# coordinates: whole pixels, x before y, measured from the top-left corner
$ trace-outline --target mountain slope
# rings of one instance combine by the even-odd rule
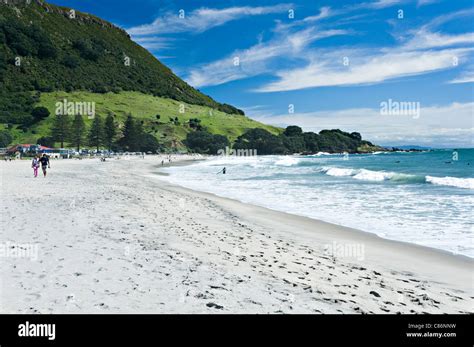
[[[42,93],[37,105],[46,107],[53,115],[56,108],[56,103],[66,99],[70,102],[87,100],[94,103],[96,114],[104,116],[110,113],[114,114],[119,128],[121,128],[128,114],[133,114],[136,119],[142,123],[147,132],[153,135],[165,146],[169,148],[174,147],[183,148],[182,144],[188,133],[194,131],[189,125],[189,120],[197,118],[201,120],[200,124],[213,134],[225,135],[232,141],[249,129],[261,128],[278,135],[282,130],[278,128],[260,123],[244,116],[227,114],[209,107],[182,103],[171,99],[152,96],[137,92],[103,93],[79,92],[58,92]],[[33,125],[24,132],[20,129],[12,131],[15,142],[28,143],[35,143],[38,138],[48,136],[52,127],[53,117],[51,116],[43,121]],[[86,117],[83,117],[88,127],[92,121]],[[178,112],[184,106],[183,113]],[[173,121],[177,118],[178,122]]]
[[[30,91],[49,92],[59,90],[65,91],[82,90],[103,93],[110,91],[138,91],[144,93],[173,99],[191,104],[207,106],[229,113],[243,114],[243,112],[229,105],[221,104],[193,88],[175,75],[146,50],[132,41],[126,32],[110,23],[88,14],[74,12],[74,19],[69,9],[49,4],[39,0],[31,0],[30,5],[24,0],[8,0],[7,4],[0,2],[0,78],[4,112],[15,113],[21,118],[21,112],[27,111],[28,107],[22,108],[14,107],[14,101],[8,102],[8,94],[19,93],[27,103],[32,101],[23,93]]]

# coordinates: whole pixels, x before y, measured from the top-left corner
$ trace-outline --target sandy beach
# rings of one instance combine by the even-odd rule
[[[34,178],[29,161],[1,162],[1,266],[0,309],[2,313],[386,313],[473,313],[473,259],[415,245],[383,239],[372,234],[254,206],[172,185],[162,180],[159,173],[161,158],[157,156],[139,158],[101,161],[97,159],[81,160],[53,160],[47,178]]]

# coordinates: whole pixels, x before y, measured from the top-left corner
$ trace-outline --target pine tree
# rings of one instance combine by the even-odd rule
[[[64,144],[68,138],[70,129],[70,121],[69,116],[59,114],[55,116],[52,129],[52,134],[51,134],[55,142],[60,142],[61,144],[61,148],[64,148]]]
[[[91,127],[89,131],[89,145],[92,146],[96,147],[96,148],[98,152],[100,147],[103,142],[103,126],[102,121],[99,115],[96,115],[93,120]]]
[[[106,118],[105,122],[104,131],[104,142],[108,149],[112,151],[112,145],[114,141],[116,134],[116,126],[114,122],[114,118],[112,114],[110,113],[109,113]]]
[[[85,126],[84,120],[82,115],[76,115],[74,119],[72,124],[71,135],[71,140],[72,144],[76,147],[77,151],[79,151],[84,142]]]
[[[139,150],[140,144],[140,135],[141,124],[133,119],[133,117],[130,113],[127,118],[124,125],[123,136],[119,143],[127,150],[130,151],[135,151]]]

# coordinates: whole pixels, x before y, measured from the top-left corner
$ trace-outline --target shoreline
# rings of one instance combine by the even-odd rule
[[[439,313],[472,313],[472,260],[440,252],[430,248],[383,239],[373,234],[247,204],[170,184],[156,175],[157,157],[144,159],[100,161],[54,161],[47,178],[33,178],[29,166],[24,163],[0,164],[2,179],[2,245],[37,245],[38,259],[4,256],[0,258],[5,274],[1,284],[0,309],[2,313]],[[344,248],[341,255],[327,249],[335,245],[361,246],[357,248]],[[47,220],[46,225],[34,226],[37,220]]]
[[[454,266],[474,266],[474,259],[468,256],[460,254],[454,254],[448,251],[436,248],[403,241],[395,240],[384,238],[374,233],[344,226],[309,217],[294,214],[268,208],[261,206],[243,202],[230,198],[221,196],[211,193],[192,189],[162,180],[167,184],[166,188],[178,192],[182,192],[186,194],[191,194],[215,201],[219,204],[227,207],[231,210],[246,210],[249,214],[241,213],[241,217],[264,223],[276,220],[284,224],[286,220],[303,227],[304,232],[311,233],[310,228],[316,230],[321,227],[333,229],[335,239],[344,240],[354,240],[376,244],[381,244],[385,243],[390,247],[403,253],[404,252],[420,252],[427,256],[437,258],[443,258],[442,260]],[[175,166],[192,165],[194,161],[184,161]],[[252,213],[256,213],[260,218],[253,218]],[[267,220],[262,221],[261,216]],[[474,273],[471,274],[474,278]]]
[[[291,218],[300,218],[325,224],[329,226],[345,229],[350,232],[367,234],[382,240],[401,244],[416,248],[427,249],[444,255],[450,257],[456,257],[470,261],[474,263],[474,258],[464,254],[453,252],[438,248],[405,241],[387,238],[380,236],[374,232],[367,231],[343,225],[325,221],[320,219],[283,211],[245,202],[232,198],[204,191],[197,190],[169,182],[170,181],[162,180],[169,185],[186,191],[202,195],[203,196],[226,200],[240,204],[252,206],[256,208],[263,209],[271,212],[284,214]],[[191,165],[196,162],[206,160],[206,158],[201,159],[188,160],[167,165],[167,167],[180,166],[186,166]],[[156,176],[169,176],[169,173],[159,172],[155,172]],[[158,170],[165,167],[157,166]]]

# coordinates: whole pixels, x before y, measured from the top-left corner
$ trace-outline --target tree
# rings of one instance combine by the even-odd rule
[[[198,153],[209,154],[217,154],[219,150],[223,150],[229,145],[229,141],[227,137],[222,135],[214,135],[206,131],[198,131],[194,132],[188,133],[185,142],[186,146],[190,149]]]
[[[56,142],[60,142],[61,146],[63,149],[65,141],[68,139],[70,128],[70,120],[68,116],[66,115],[60,115],[60,114],[55,116],[52,129],[52,137]]]
[[[289,153],[301,153],[306,151],[306,147],[302,129],[300,127],[292,125],[294,126],[288,126],[285,130],[282,135],[283,143]]]
[[[362,139],[361,134],[357,132],[352,132],[350,135],[350,137],[357,140],[357,141],[361,141]]]
[[[306,151],[306,147],[304,138],[301,134],[301,136],[284,136],[283,134],[282,139],[283,137],[283,143],[285,147],[288,151],[290,153],[301,153]]]
[[[116,126],[114,120],[114,116],[110,113],[109,113],[106,118],[104,128],[104,143],[110,151],[111,150],[112,150],[113,143],[116,135]]]
[[[77,151],[79,151],[84,142],[85,126],[84,120],[82,115],[76,115],[74,119],[72,124],[71,135],[71,140],[72,144],[76,147]]]
[[[37,139],[37,144],[42,145],[48,147],[54,147],[54,139],[51,137],[41,137]]]
[[[0,131],[0,147],[6,147],[12,142],[13,138],[9,131],[3,130],[4,131]]]
[[[319,147],[319,135],[313,132],[306,132],[303,134],[303,138],[305,143],[306,152],[307,151],[311,153],[315,153],[319,152],[320,148]]]
[[[90,147],[91,146],[96,147],[96,148],[98,152],[100,147],[103,142],[103,126],[101,118],[99,115],[96,115],[93,120],[89,133],[88,138]]]
[[[79,60],[76,56],[72,55],[66,55],[62,61],[63,65],[67,66],[66,67],[74,69],[80,65],[80,61]]]
[[[283,134],[286,136],[299,136],[303,134],[303,132],[301,128],[293,125],[294,126],[288,126],[285,130]]]
[[[197,118],[193,118],[189,120],[189,127],[196,130],[202,130],[203,128],[200,123],[201,123],[201,120]]]
[[[131,114],[129,114],[126,120],[124,125],[123,136],[119,142],[120,146],[129,151],[138,151],[140,148],[140,137],[139,128],[141,127],[139,122],[136,123]]]
[[[269,154],[283,154],[288,152],[283,142],[282,137],[276,136],[270,133],[266,130],[258,128],[248,130],[246,133],[238,137],[233,147],[236,149],[247,149],[256,150],[258,154],[264,155]]]
[[[160,148],[161,147],[159,143],[156,138],[152,134],[144,133],[142,139],[140,147],[140,151],[145,152],[157,152]]]
[[[49,110],[45,107],[37,107],[32,110],[31,114],[33,117],[35,122],[36,121],[40,121],[48,117],[50,114]]]

